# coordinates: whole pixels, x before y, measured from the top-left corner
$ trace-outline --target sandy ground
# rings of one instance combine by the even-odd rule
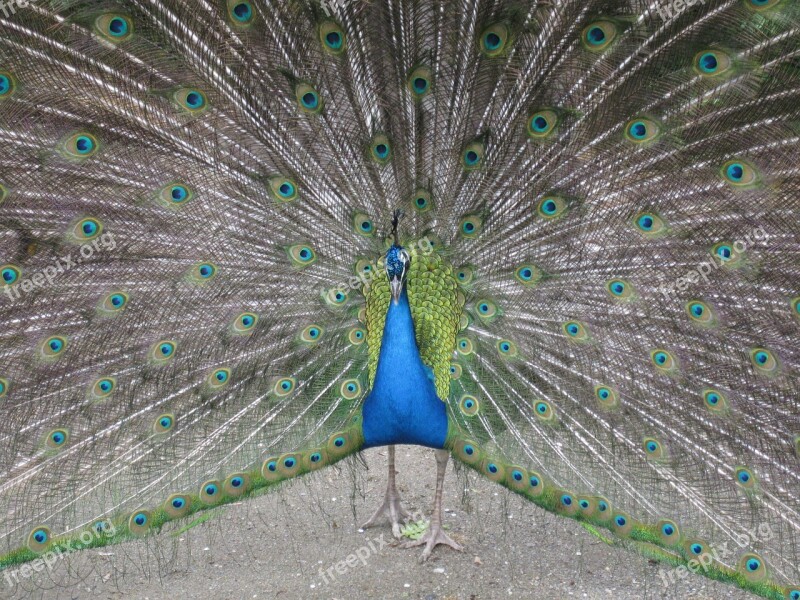
[[[440,545],[429,562],[419,565],[420,548],[404,550],[389,545],[393,540],[388,526],[359,532],[358,527],[382,501],[386,480],[386,449],[374,449],[363,453],[369,469],[333,469],[288,484],[280,491],[220,510],[213,518],[184,532],[167,532],[139,541],[66,556],[50,570],[36,573],[13,586],[0,577],[0,597],[63,599],[91,598],[96,600],[125,598],[160,599],[186,598],[223,599],[339,599],[482,600],[500,598],[595,598],[629,600],[664,598],[685,600],[744,599],[752,596],[697,575],[665,585],[658,571],[666,568],[602,543],[572,521],[547,514],[496,485],[472,475],[456,477],[451,464],[445,481],[445,522],[450,534],[466,548],[462,554]],[[397,454],[398,486],[408,510],[430,512],[435,482],[435,463],[432,451],[414,447],[400,447]]]

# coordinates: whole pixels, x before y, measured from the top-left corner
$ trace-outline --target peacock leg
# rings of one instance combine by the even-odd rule
[[[442,527],[442,500],[444,480],[450,453],[446,450],[436,450],[435,455],[437,463],[437,481],[433,512],[428,530],[420,539],[403,543],[399,547],[408,548],[425,544],[425,548],[419,562],[425,562],[430,556],[434,547],[440,544],[445,544],[458,551],[462,551],[463,547],[447,536]]]
[[[410,518],[410,514],[401,504],[401,500],[396,488],[395,478],[396,474],[395,467],[395,446],[391,444],[388,448],[388,483],[383,503],[376,511],[368,521],[360,527],[364,529],[374,526],[376,522],[384,517],[388,517],[390,524],[391,522],[393,536],[398,539],[402,537],[401,530],[401,521]]]

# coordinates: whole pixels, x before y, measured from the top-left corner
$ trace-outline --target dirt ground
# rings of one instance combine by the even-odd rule
[[[372,449],[363,454],[369,469],[335,468],[288,484],[282,490],[217,511],[212,518],[186,531],[167,532],[135,542],[69,555],[59,560],[52,570],[36,573],[12,586],[0,576],[0,598],[95,599],[137,598],[150,600],[182,598],[225,599],[338,599],[486,600],[504,598],[562,599],[571,598],[638,600],[662,598],[687,600],[744,599],[752,596],[699,576],[669,580],[668,569],[603,543],[572,521],[550,515],[484,479],[457,477],[450,465],[445,484],[445,523],[454,539],[466,548],[462,554],[440,545],[426,564],[417,563],[422,548],[401,549],[390,545],[393,540],[388,526],[360,532],[358,527],[382,501],[386,480],[386,449]],[[398,487],[408,510],[430,513],[435,481],[435,463],[432,451],[415,447],[397,448]]]

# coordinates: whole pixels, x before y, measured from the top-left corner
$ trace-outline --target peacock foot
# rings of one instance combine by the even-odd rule
[[[431,523],[430,527],[419,539],[398,544],[400,548],[410,548],[422,545],[426,545],[424,549],[419,562],[424,563],[431,555],[434,548],[440,544],[449,546],[459,552],[463,551],[463,547],[452,539],[444,530],[440,524]]]
[[[412,515],[402,506],[400,497],[396,490],[388,489],[382,504],[369,519],[360,528],[364,529],[375,526],[378,522],[386,518],[392,526],[392,534],[397,539],[402,538],[401,527]]]

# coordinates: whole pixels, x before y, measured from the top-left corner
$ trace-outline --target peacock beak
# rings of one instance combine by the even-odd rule
[[[392,298],[395,304],[397,304],[401,295],[403,287],[403,280],[399,277],[395,276],[390,279],[390,283]]]

